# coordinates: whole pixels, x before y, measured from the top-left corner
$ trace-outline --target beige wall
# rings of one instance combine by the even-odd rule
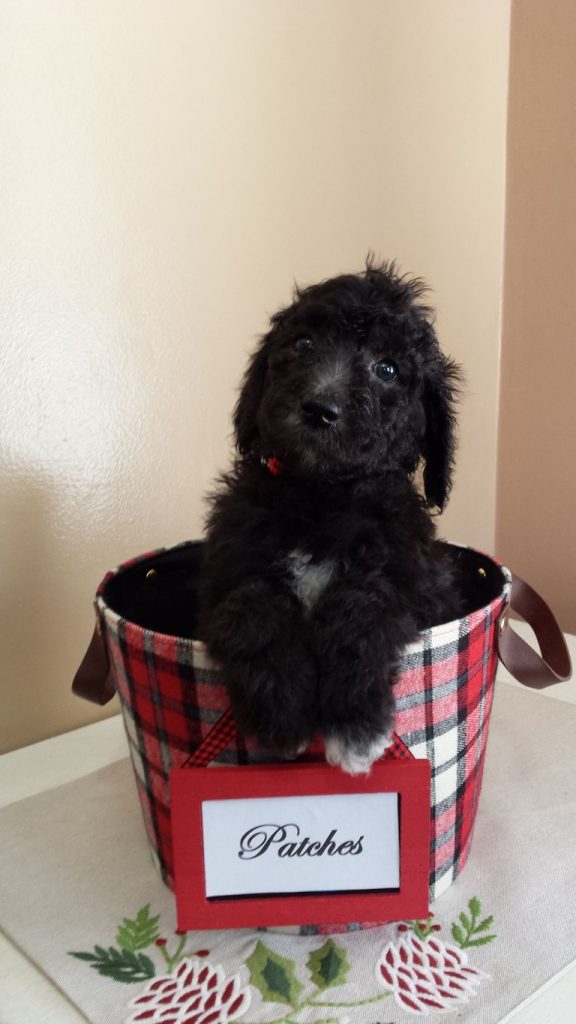
[[[2,713],[0,748],[5,750],[80,725],[103,713],[69,695],[69,684],[92,629],[91,597],[104,571],[132,554],[201,533],[202,493],[228,458],[229,413],[247,352],[273,309],[288,298],[291,284],[361,267],[368,249],[399,258],[403,267],[431,281],[443,345],[464,363],[468,378],[457,483],[442,529],[457,540],[494,548],[497,396],[509,6],[501,0],[409,0],[122,0],[3,0],[0,12],[0,86],[5,154],[0,164],[2,317],[1,333],[0,600]]]
[[[501,557],[545,595],[566,630],[576,633],[576,291],[573,284],[576,256],[576,4],[571,0],[522,0],[513,4],[511,40],[505,286],[498,490],[497,550]]]

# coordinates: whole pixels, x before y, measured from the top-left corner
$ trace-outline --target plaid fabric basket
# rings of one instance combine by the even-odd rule
[[[225,681],[200,641],[193,638],[194,582],[201,556],[201,542],[192,542],[143,555],[108,573],[98,588],[96,603],[98,626],[88,656],[92,667],[81,666],[74,683],[74,691],[102,702],[118,691],[146,830],[155,861],[166,884],[173,886],[169,773],[193,756],[193,764],[242,764],[272,761],[237,733],[231,719]],[[471,549],[447,545],[465,582],[463,615],[458,620],[423,631],[418,641],[405,650],[395,693],[397,712],[395,740],[387,757],[428,757],[432,772],[431,811],[430,900],[442,893],[460,873],[468,856],[479,799],[498,656],[498,636],[511,598],[512,574],[493,559]],[[322,748],[313,747],[302,757],[309,760],[322,759]],[[87,680],[89,674],[98,676],[99,695]],[[328,924],[315,930],[333,931]]]

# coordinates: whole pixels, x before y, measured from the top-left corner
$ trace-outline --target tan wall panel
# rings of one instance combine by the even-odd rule
[[[576,257],[576,5],[570,0],[522,0],[513,4],[511,37],[505,278],[497,519],[497,550],[504,560],[533,583],[548,598],[566,630],[576,632],[576,291],[573,283]]]
[[[69,683],[91,631],[93,589],[106,570],[133,554],[200,534],[205,488],[229,458],[229,415],[246,355],[269,313],[289,297],[291,285],[361,266],[370,248],[431,281],[442,341],[466,366],[470,390],[464,406],[458,480],[442,530],[458,539],[490,549],[494,544],[497,395],[509,8],[500,0],[462,4],[460,0],[365,0],[122,0],[4,0],[0,14],[0,89],[5,152],[0,165],[2,320],[1,328],[0,601],[2,712],[0,750],[79,726],[103,713],[69,695]]]

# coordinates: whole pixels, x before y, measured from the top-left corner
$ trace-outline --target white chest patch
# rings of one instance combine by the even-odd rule
[[[307,611],[311,610],[335,574],[337,564],[332,560],[328,560],[318,563],[311,563],[311,555],[296,550],[288,556],[288,570],[291,577],[291,588]]]

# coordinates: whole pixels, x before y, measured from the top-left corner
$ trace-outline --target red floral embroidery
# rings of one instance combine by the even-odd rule
[[[468,966],[467,953],[434,937],[423,940],[411,933],[396,942],[389,942],[382,952],[376,968],[376,976],[381,985],[393,993],[396,1003],[402,1008],[414,1014],[426,1015],[432,1012],[446,1012],[466,1003],[474,996],[480,983],[487,975],[478,969]]]
[[[242,989],[239,975],[227,979],[221,967],[185,958],[180,964],[174,975],[167,975],[150,982],[144,991],[129,1003],[130,1014],[125,1020],[125,1024],[227,1024],[243,1015],[250,1005],[251,997],[248,989]]]

